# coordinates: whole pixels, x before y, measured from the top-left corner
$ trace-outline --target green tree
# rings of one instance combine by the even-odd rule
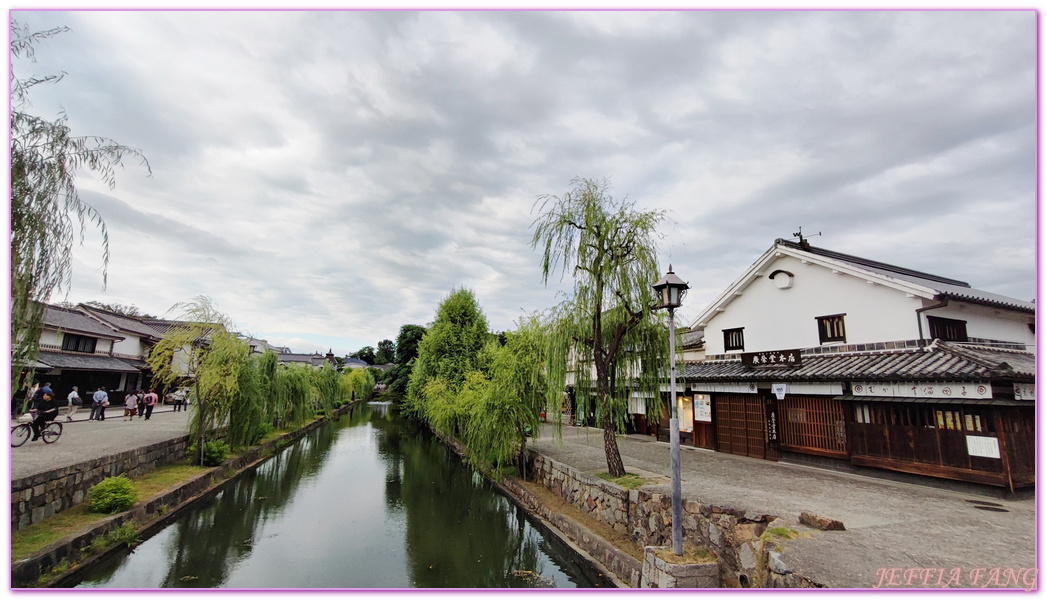
[[[352,358],[356,358],[364,361],[369,365],[375,364],[375,349],[371,346],[365,346],[356,352],[350,355]]]
[[[399,365],[406,365],[418,355],[418,346],[426,331],[425,327],[411,324],[404,324],[400,330],[396,342],[396,347],[395,362]]]
[[[517,330],[503,333],[505,345],[493,340],[489,342],[487,350],[492,356],[489,369],[490,379],[479,400],[470,406],[469,429],[465,440],[472,456],[481,457],[497,465],[509,463],[516,459],[521,476],[526,477],[526,434],[531,431],[536,437],[539,432],[539,413],[546,404],[548,383],[546,375],[547,345],[546,329],[537,314],[520,319]]]
[[[652,286],[659,274],[655,255],[654,230],[664,217],[664,211],[636,211],[634,202],[614,199],[608,192],[609,183],[575,178],[572,190],[560,196],[546,195],[539,197],[541,215],[533,224],[532,248],[541,248],[543,281],[547,283],[550,274],[558,271],[574,280],[573,294],[553,309],[548,367],[550,401],[559,401],[569,369],[575,373],[577,396],[583,409],[588,406],[594,396],[603,436],[608,471],[613,477],[626,474],[616,440],[616,429],[623,428],[628,396],[636,383],[639,393],[658,398],[657,365],[664,365],[668,351],[667,337],[659,315],[651,310],[657,304]]]
[[[115,185],[115,172],[125,159],[135,158],[152,174],[148,162],[139,150],[121,145],[107,138],[94,136],[82,137],[72,135],[64,112],[53,122],[28,113],[30,89],[42,83],[58,83],[64,74],[22,78],[16,75],[14,59],[26,59],[35,63],[35,43],[68,31],[65,26],[33,33],[12,18],[10,27],[11,155],[11,307],[12,393],[32,379],[32,366],[38,355],[44,305],[52,293],[66,289],[71,284],[72,246],[78,238],[81,242],[88,222],[99,228],[102,238],[102,263],[103,285],[106,281],[109,252],[107,228],[99,213],[79,197],[75,178],[82,168],[90,170],[112,189]]]
[[[396,355],[396,348],[394,342],[391,340],[386,339],[379,342],[375,354],[375,364],[382,365],[394,362]]]
[[[180,318],[177,326],[171,328],[151,350],[147,362],[153,373],[153,379],[166,387],[172,387],[192,377],[192,392],[190,434],[196,441],[196,464],[203,464],[203,451],[206,438],[218,424],[225,422],[240,388],[241,371],[248,359],[249,346],[234,334],[228,317],[218,311],[206,296],[198,296],[194,301],[175,304],[170,312],[180,311]]]
[[[404,324],[400,329],[395,346],[395,366],[386,371],[381,380],[387,384],[389,393],[401,399],[406,395],[407,387],[413,367],[413,362],[417,355],[418,344],[426,331],[424,327],[411,324]]]
[[[448,398],[456,397],[470,373],[481,370],[480,353],[489,337],[486,318],[471,291],[464,288],[458,288],[450,293],[439,305],[434,322],[419,342],[418,351],[409,381],[407,392],[407,408],[435,426],[429,414],[439,415],[441,424],[446,422]],[[452,411],[455,417],[449,429],[437,427],[455,436],[466,427],[460,418],[468,412]]]

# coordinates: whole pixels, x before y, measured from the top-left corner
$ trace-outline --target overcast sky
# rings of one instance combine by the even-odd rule
[[[396,336],[402,323],[430,323],[441,299],[459,285],[473,289],[494,330],[510,329],[522,313],[548,308],[571,282],[541,284],[539,253],[530,247],[536,197],[567,192],[573,177],[610,178],[615,197],[629,196],[642,209],[667,209],[658,256],[663,273],[669,262],[692,287],[680,316],[689,321],[779,238],[791,238],[801,225],[813,245],[967,281],[974,287],[1025,300],[1035,297],[1035,12],[19,12],[13,17],[37,31],[62,24],[72,30],[37,46],[37,64],[14,63],[18,76],[67,72],[60,84],[33,88],[31,112],[50,117],[63,107],[75,134],[108,136],[147,155],[154,176],[130,162],[111,192],[86,172],[78,178],[82,197],[102,214],[110,230],[109,285],[102,291],[100,246],[93,232],[76,252],[69,300],[132,304],[153,315],[198,295],[208,295],[243,331],[302,352],[332,348],[339,356]]]

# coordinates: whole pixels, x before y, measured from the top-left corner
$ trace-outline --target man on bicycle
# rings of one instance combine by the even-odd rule
[[[36,416],[32,423],[33,437],[31,441],[39,439],[43,428],[48,422],[52,421],[57,417],[59,408],[57,403],[54,399],[52,394],[44,393],[33,409],[36,414]]]

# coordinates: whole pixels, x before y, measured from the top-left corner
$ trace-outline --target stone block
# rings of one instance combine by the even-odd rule
[[[757,531],[759,525],[756,523],[749,522],[751,523],[740,523],[734,527],[734,538],[736,542],[746,542],[756,540],[762,532]]]
[[[654,553],[663,548],[647,546],[645,550],[645,558],[643,562],[640,586],[644,588],[716,588],[721,587],[719,567],[716,562],[693,564],[671,564],[657,557]]]
[[[809,527],[825,531],[841,531],[845,530],[844,524],[840,521],[812,513],[806,512],[802,512],[799,519],[800,523]]]
[[[743,570],[750,571],[756,567],[757,562],[755,554],[750,543],[743,543],[738,548],[738,557],[739,565]]]

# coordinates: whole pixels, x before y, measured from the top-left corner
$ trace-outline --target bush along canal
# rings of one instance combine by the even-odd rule
[[[212,497],[199,501],[133,549],[119,552],[81,571],[75,588],[404,588],[598,587],[611,585],[592,566],[554,536],[545,532],[524,513],[426,430],[399,419],[387,406],[359,405],[336,421],[322,426],[252,470],[243,473]]]

